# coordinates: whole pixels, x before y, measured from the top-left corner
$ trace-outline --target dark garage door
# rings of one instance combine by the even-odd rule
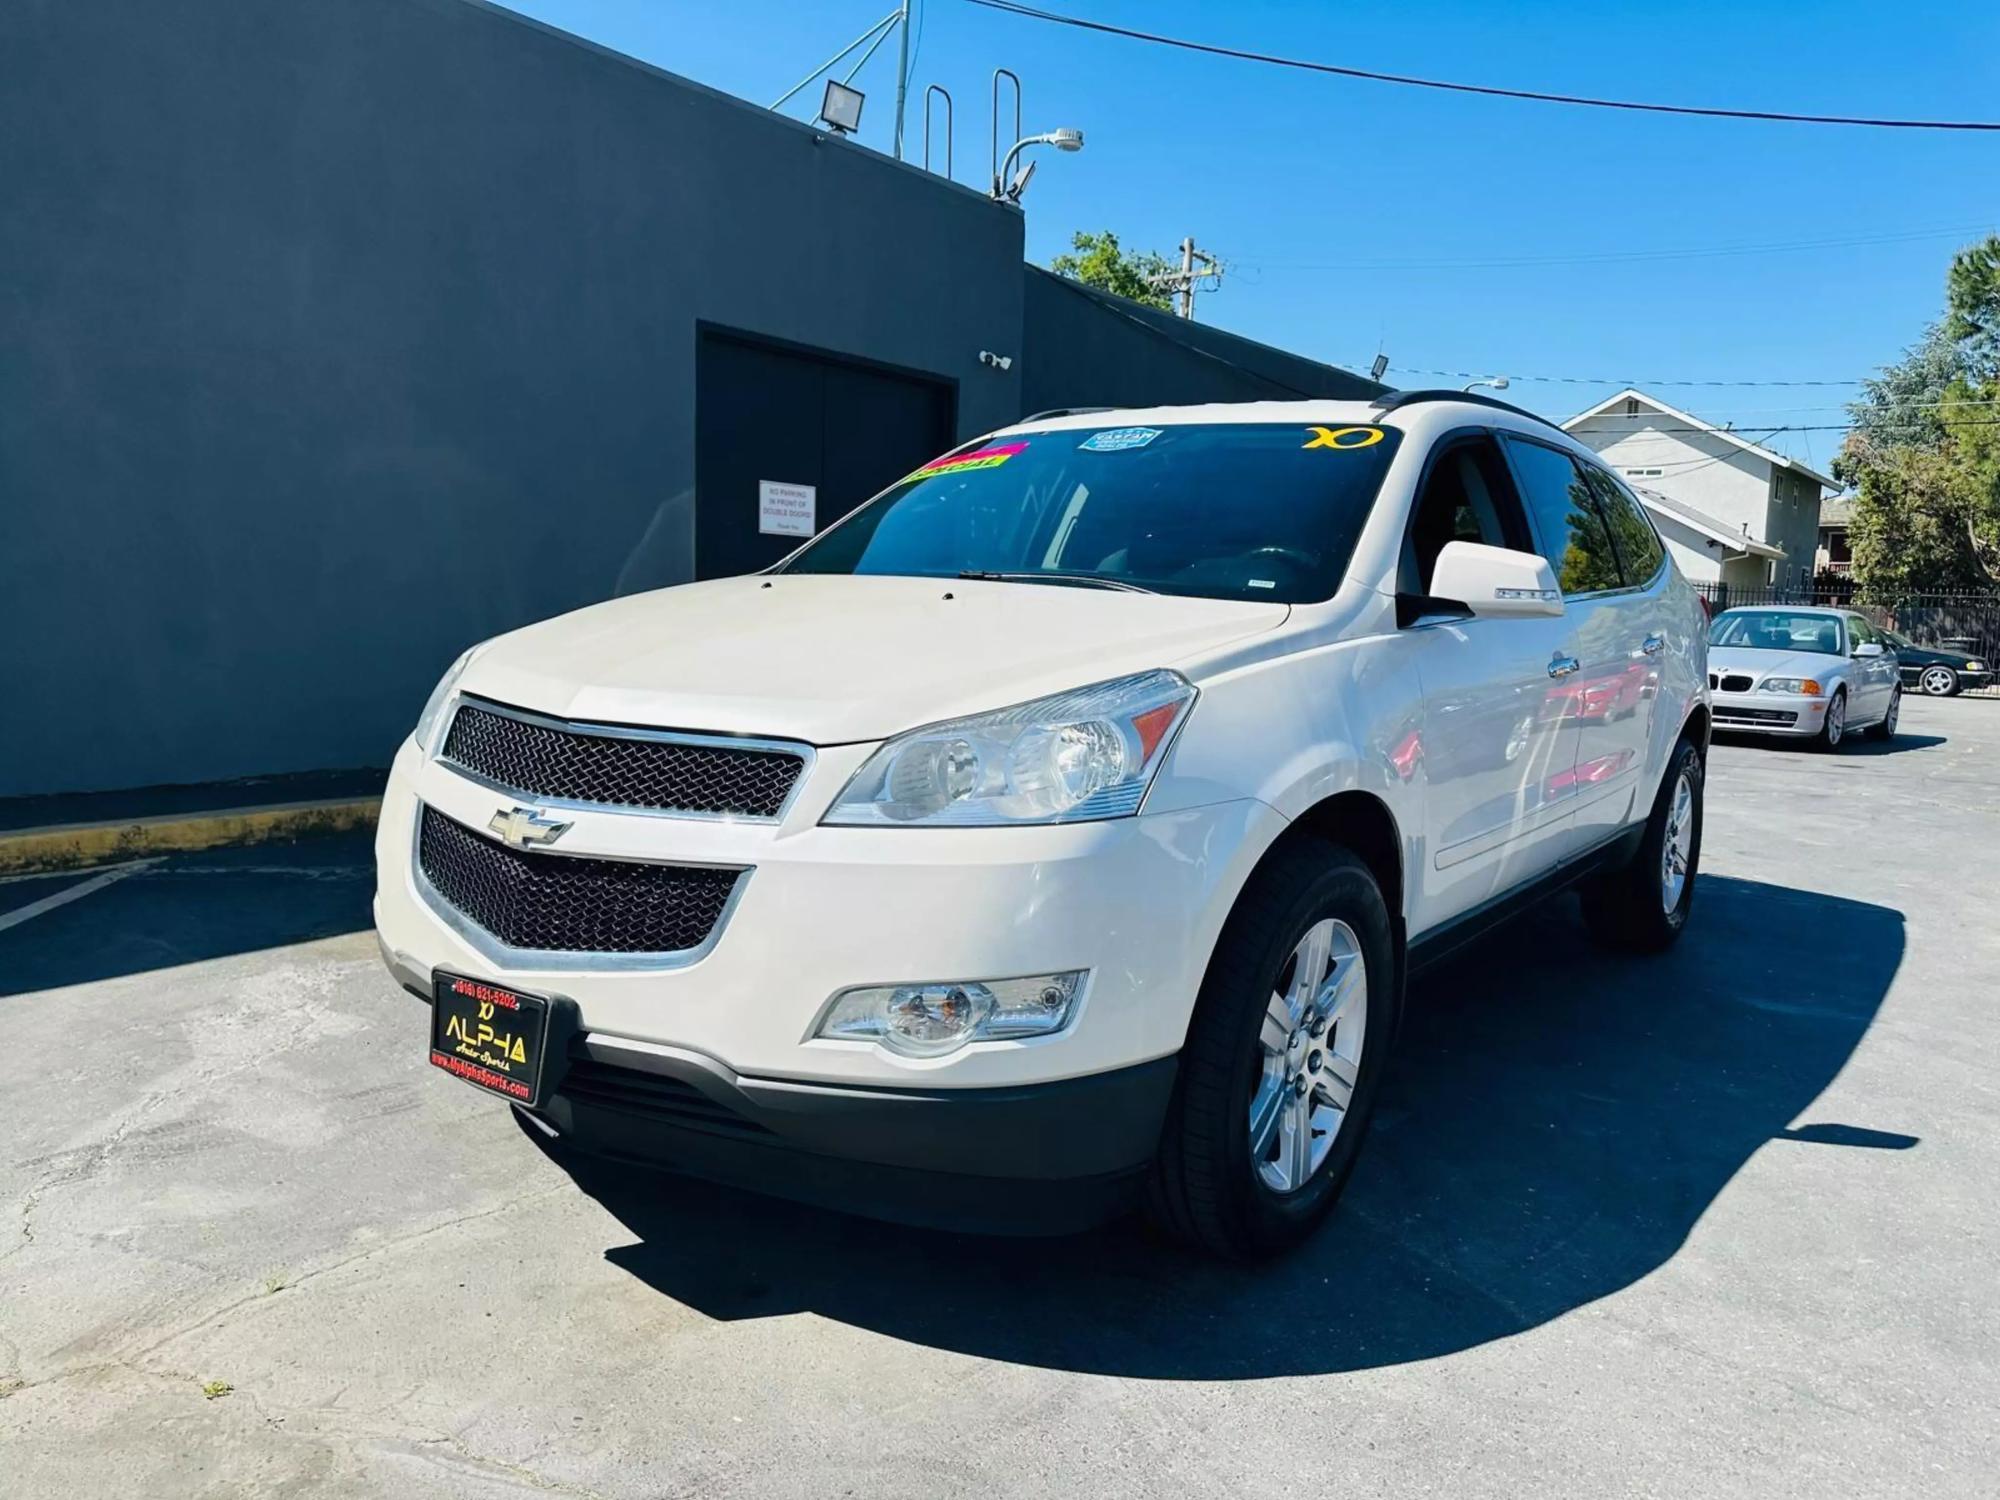
[[[704,330],[698,347],[695,546],[697,578],[737,575],[766,567],[797,547],[801,536],[768,531],[780,506],[800,515],[802,487],[811,487],[814,530],[822,529],[889,484],[950,447],[954,436],[954,391],[952,384],[848,361],[828,354],[762,343]],[[783,486],[766,506],[765,486]]]

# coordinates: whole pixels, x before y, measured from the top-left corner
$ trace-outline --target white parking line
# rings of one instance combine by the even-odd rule
[[[42,898],[18,909],[0,915],[0,932],[100,890],[138,871],[159,863],[160,859],[143,859],[107,869],[76,885]]]

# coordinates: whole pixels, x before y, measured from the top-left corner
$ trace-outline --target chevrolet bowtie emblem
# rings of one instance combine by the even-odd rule
[[[517,806],[496,812],[488,825],[489,829],[505,841],[523,847],[552,844],[573,825],[569,822],[551,818],[525,807]]]

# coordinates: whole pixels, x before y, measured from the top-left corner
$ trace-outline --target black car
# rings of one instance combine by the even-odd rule
[[[1897,655],[1904,687],[1935,696],[1952,696],[1966,688],[1978,688],[1992,681],[1994,674],[1992,663],[1985,658],[1943,649],[1918,645],[1896,631],[1883,630],[1883,634]]]

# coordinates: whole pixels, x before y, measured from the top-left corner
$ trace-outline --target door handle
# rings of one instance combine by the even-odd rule
[[[1573,656],[1558,654],[1549,662],[1548,675],[1552,678],[1560,679],[1573,674],[1580,669],[1580,662]]]
[[[1661,636],[1654,634],[1646,637],[1642,643],[1641,649],[1643,653],[1650,656],[1659,654],[1663,650],[1665,642]]]

